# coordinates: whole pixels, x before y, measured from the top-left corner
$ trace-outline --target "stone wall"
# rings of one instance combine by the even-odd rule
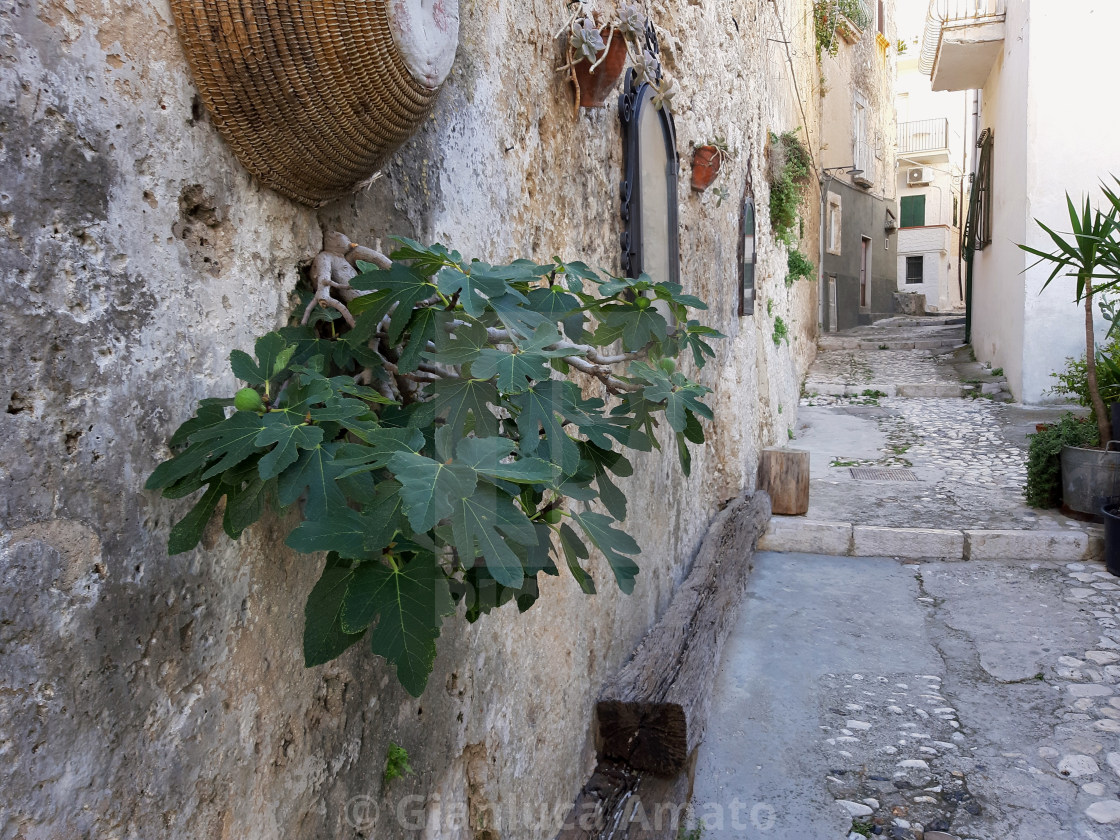
[[[439,241],[483,259],[556,254],[617,270],[621,147],[616,107],[574,114],[554,35],[564,20],[557,0],[464,0],[457,65],[428,122],[367,191],[312,212],[259,186],[233,158],[200,105],[163,0],[19,0],[0,14],[0,293],[5,319],[0,381],[0,669],[0,838],[134,838],[351,837],[356,822],[368,836],[544,838],[550,830],[525,824],[525,812],[568,805],[592,767],[591,710],[599,686],[665,608],[718,504],[753,484],[759,447],[784,440],[795,423],[800,379],[813,353],[814,284],[785,285],[785,253],[767,234],[765,136],[803,122],[791,81],[791,62],[803,92],[815,77],[806,0],[699,0],[651,3],[667,66],[678,80],[682,281],[712,305],[705,319],[729,336],[702,375],[718,418],[686,481],[671,450],[638,460],[628,528],[645,550],[635,594],[620,596],[600,561],[601,594],[588,599],[568,577],[546,581],[540,603],[521,617],[509,606],[472,626],[449,618],[428,690],[419,700],[406,696],[387,667],[359,648],[314,671],[301,667],[302,606],[321,561],[282,548],[283,522],[263,521],[236,543],[212,532],[196,552],[168,558],[167,530],[188,508],[141,489],[170,435],[201,397],[231,393],[228,352],[287,320],[300,265],[316,252],[322,224],[374,245],[393,233]],[[758,308],[752,319],[736,317],[738,202],[750,168],[759,209]],[[720,179],[734,198],[723,204],[687,189],[692,146],[716,135],[727,137],[737,155]],[[390,741],[406,747],[416,774],[384,785],[382,774]],[[490,833],[457,827],[466,811],[502,815]],[[793,326],[790,344],[771,341],[777,315]],[[430,824],[424,833],[400,826],[399,815]],[[815,208],[807,208],[806,230],[816,231]]]

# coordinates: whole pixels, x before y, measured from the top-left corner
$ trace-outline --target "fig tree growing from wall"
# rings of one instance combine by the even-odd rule
[[[304,656],[308,667],[330,661],[361,639],[393,665],[404,688],[419,696],[430,674],[443,618],[463,602],[468,622],[512,600],[522,612],[537,600],[539,574],[558,575],[561,560],[586,594],[597,586],[584,565],[593,546],[607,559],[618,587],[632,592],[640,548],[618,525],[628,514],[626,495],[614,481],[633,472],[623,451],[660,447],[653,431],[663,417],[672,431],[683,471],[689,473],[688,443],[704,442],[700,419],[712,417],[702,398],[710,391],[678,370],[679,357],[689,355],[698,369],[713,352],[707,341],[721,334],[688,318],[688,310],[707,307],[674,284],[600,275],[582,263],[518,261],[498,266],[465,259],[457,252],[404,239],[392,258],[354,245],[321,255],[313,272],[317,292],[301,323],[257,339],[254,358],[236,349],[229,356],[234,374],[247,385],[232,399],[206,399],[170,440],[175,455],[156,469],[146,484],[171,499],[202,492],[195,506],[170,531],[169,553],[193,550],[213,516],[235,540],[268,509],[299,507],[301,515],[285,543],[301,553],[327,552],[324,571],[305,603]],[[598,385],[604,398],[584,395],[587,385]]]

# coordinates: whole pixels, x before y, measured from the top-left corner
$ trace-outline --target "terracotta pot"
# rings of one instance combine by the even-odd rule
[[[627,46],[621,32],[615,31],[605,58],[592,72],[590,62],[583,60],[574,65],[574,72],[579,86],[580,107],[603,107],[607,97],[617,83],[625,67],[627,56]],[[610,33],[601,33],[605,43]]]
[[[710,187],[719,173],[723,156],[715,146],[705,145],[696,148],[693,159],[692,178],[692,188],[697,191],[703,191]]]

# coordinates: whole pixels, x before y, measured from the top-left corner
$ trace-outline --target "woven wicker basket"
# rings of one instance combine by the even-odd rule
[[[171,0],[171,6],[196,85],[217,127],[243,165],[268,186],[297,201],[314,206],[347,193],[365,183],[422,122],[439,91],[419,83],[409,71],[393,39],[384,0]]]

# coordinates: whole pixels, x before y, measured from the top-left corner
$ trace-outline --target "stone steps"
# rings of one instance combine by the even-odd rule
[[[829,396],[861,396],[866,391],[877,391],[888,397],[923,398],[958,398],[966,396],[973,392],[975,387],[958,383],[909,383],[871,382],[854,384],[816,381],[808,379],[805,384],[806,394]]]
[[[1100,526],[1086,524],[1079,528],[1032,530],[934,529],[884,527],[832,521],[815,521],[796,516],[774,516],[758,544],[758,550],[781,552],[799,552],[837,556],[862,557],[889,557],[905,559],[1052,561],[1071,562],[1100,559],[1103,554],[1103,533]]]
[[[954,333],[943,337],[920,339],[898,339],[888,338],[880,339],[843,336],[822,335],[818,340],[818,349],[823,351],[834,350],[881,350],[888,351],[911,350],[948,350],[955,349],[963,345],[963,330],[958,334]]]

